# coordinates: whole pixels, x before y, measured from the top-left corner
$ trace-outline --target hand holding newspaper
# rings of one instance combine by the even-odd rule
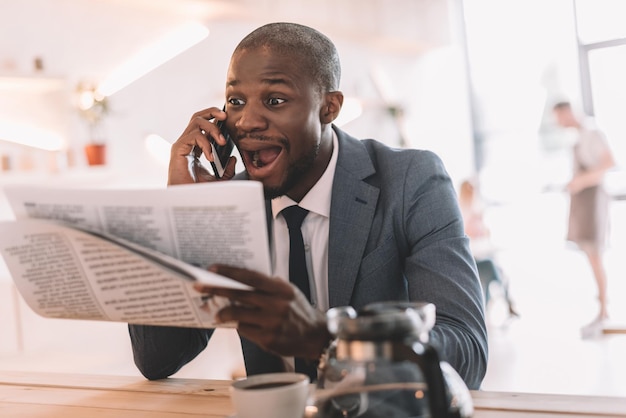
[[[18,289],[26,302],[36,313],[47,317],[115,321],[140,324],[210,328],[216,326],[215,313],[230,301],[217,297],[209,298],[192,289],[194,282],[199,281],[222,287],[247,289],[245,285],[206,270],[213,263],[229,264],[270,274],[270,264],[265,203],[261,183],[249,181],[230,181],[214,183],[174,186],[163,189],[131,190],[88,190],[6,186],[5,194],[16,217],[15,221],[0,222],[0,251]]]

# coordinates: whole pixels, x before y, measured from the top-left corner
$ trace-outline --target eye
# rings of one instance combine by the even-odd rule
[[[272,106],[278,105],[284,103],[285,101],[285,99],[277,98],[271,98],[269,99],[268,100],[268,104]]]
[[[239,106],[244,104],[245,103],[242,99],[234,98],[229,98],[228,101],[228,103],[234,106]]]

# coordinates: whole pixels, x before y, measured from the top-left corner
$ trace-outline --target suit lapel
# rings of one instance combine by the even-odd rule
[[[329,300],[330,307],[344,306],[349,304],[371,227],[380,190],[363,180],[376,172],[368,152],[362,142],[350,137],[336,128],[339,142],[339,151],[337,165],[333,183],[330,217],[329,238],[328,272]]]
[[[328,269],[329,303],[330,307],[349,305],[374,216],[380,190],[364,181],[368,177],[377,173],[368,152],[363,143],[334,127],[338,137],[339,149],[337,165],[333,183],[330,215]],[[273,218],[269,199],[266,203],[268,235],[272,239],[272,228]],[[246,178],[246,174],[240,174],[237,178]]]
[[[368,238],[379,194],[379,189],[366,183],[364,179],[376,173],[368,152],[362,142],[351,137],[335,128],[339,141],[338,160],[332,188],[329,235],[328,278],[330,307],[349,305],[363,254]],[[244,338],[241,340],[248,375],[260,373],[283,371],[284,367],[280,358],[264,351]],[[268,235],[272,239],[272,226],[273,220],[270,200],[266,204]],[[245,174],[240,174],[238,178],[246,178]]]

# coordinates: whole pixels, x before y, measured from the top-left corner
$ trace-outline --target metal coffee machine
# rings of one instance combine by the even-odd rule
[[[427,303],[385,302],[368,305],[357,313],[352,307],[334,308],[328,311],[328,328],[336,338],[326,359],[321,365],[321,374],[318,382],[313,416],[317,418],[346,418],[351,417],[374,418],[408,418],[412,417],[447,418],[464,418],[473,415],[473,405],[469,391],[461,378],[449,364],[440,360],[438,353],[428,342],[428,335],[435,322],[435,305]]]

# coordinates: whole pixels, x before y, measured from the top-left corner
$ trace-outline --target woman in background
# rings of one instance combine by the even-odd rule
[[[466,180],[461,183],[459,193],[459,202],[464,222],[465,233],[470,239],[470,246],[475,259],[484,293],[485,305],[490,301],[490,284],[494,282],[498,283],[502,288],[509,312],[510,316],[515,317],[519,316],[514,307],[508,291],[508,285],[503,278],[503,271],[496,263],[494,259],[494,249],[490,239],[490,232],[483,218],[483,209],[481,200],[474,184],[470,180]]]
[[[606,243],[609,227],[609,197],[603,186],[604,174],[616,164],[607,142],[605,135],[597,129],[590,129],[584,126],[575,115],[569,102],[561,102],[554,105],[553,109],[558,125],[564,128],[575,128],[579,134],[573,149],[573,175],[566,188],[570,195],[570,204],[567,240],[575,243],[585,254],[591,266],[598,291],[599,309],[597,317],[590,323],[581,329],[582,338],[592,338],[601,335],[608,317],[607,302],[607,277],[602,258]]]

